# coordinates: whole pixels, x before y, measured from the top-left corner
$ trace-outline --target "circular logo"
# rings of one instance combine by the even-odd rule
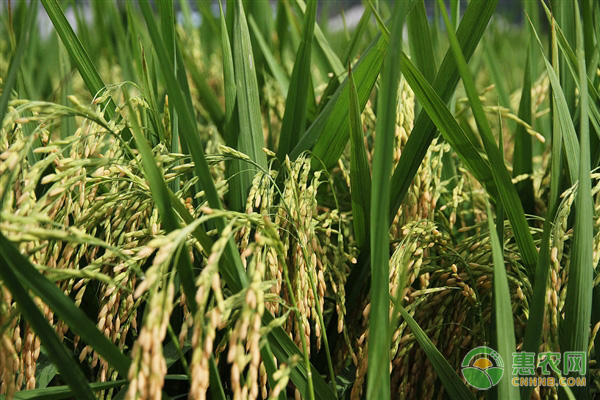
[[[498,352],[486,346],[481,346],[471,350],[463,359],[462,366],[462,373],[467,383],[480,390],[487,390],[498,384],[503,375],[504,369],[503,360]]]

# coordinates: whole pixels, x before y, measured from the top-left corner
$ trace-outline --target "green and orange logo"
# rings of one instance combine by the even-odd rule
[[[470,385],[480,390],[487,390],[498,384],[502,377],[504,372],[504,364],[500,354],[496,351],[486,346],[480,346],[470,351],[464,358],[461,366],[463,376]]]

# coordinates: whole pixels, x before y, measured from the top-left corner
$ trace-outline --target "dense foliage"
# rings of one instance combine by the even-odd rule
[[[336,27],[327,17],[331,3],[312,0],[255,1],[229,0],[223,3],[178,1],[134,2],[7,1],[0,12],[0,398],[230,399],[340,399],[595,398],[600,392],[600,3],[590,0],[510,3],[526,15],[518,25],[496,10],[497,0],[461,2],[426,4],[423,0],[366,3],[358,23]],[[520,387],[512,385],[513,352],[584,352],[585,387]],[[490,391],[475,390],[460,373],[464,356],[483,344],[497,350],[504,362],[504,378]],[[48,14],[52,28],[44,27],[39,16]]]

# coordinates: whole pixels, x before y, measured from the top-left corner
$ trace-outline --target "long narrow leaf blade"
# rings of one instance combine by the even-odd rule
[[[16,258],[9,257],[19,253],[8,240],[0,232],[0,246],[2,258],[0,262],[0,275],[4,283],[11,293],[19,308],[21,313],[40,339],[48,355],[61,374],[61,376],[73,391],[77,398],[84,399],[96,399],[79,367],[72,358],[54,330],[34,302],[17,277],[15,273],[21,266],[14,263],[22,257]]]
[[[513,172],[513,176],[518,176],[522,174],[532,174],[533,170],[532,157],[533,159],[532,138],[522,124],[518,124],[516,128],[514,141]],[[532,121],[531,100],[531,66],[530,57],[528,51],[525,67],[522,91],[518,114],[519,118],[530,125]],[[517,184],[517,190],[525,211],[530,214],[534,214],[534,201],[533,180],[529,177]]]
[[[505,371],[512,371],[512,355],[516,350],[515,332],[514,327],[511,300],[502,248],[496,229],[491,211],[488,203],[487,208],[488,221],[493,262],[494,276],[493,289],[496,324],[497,349],[505,363]],[[498,399],[519,400],[519,388],[513,384],[507,375],[498,383]]]
[[[359,249],[363,247],[368,237],[368,233],[370,216],[371,176],[364,143],[364,138],[359,103],[355,85],[351,70],[348,75],[350,88],[349,92],[350,98],[350,128],[351,146],[350,169],[351,195],[354,229],[357,245]]]
[[[142,159],[142,164],[145,176],[149,184],[153,198],[158,208],[162,223],[168,232],[175,230],[179,228],[179,223],[171,202],[169,195],[169,190],[167,186],[162,173],[157,165],[151,149],[146,140],[136,120],[137,116],[134,110],[130,108],[132,131],[140,154]],[[194,283],[195,279],[189,256],[187,249],[184,249],[178,259],[177,266],[183,290],[186,296],[186,300],[191,312],[195,313],[197,309],[195,298],[196,290]]]
[[[77,68],[90,93],[94,96],[106,86],[100,76],[91,59],[69,23],[57,0],[41,0],[42,3],[55,28],[70,56]],[[115,108],[114,101],[108,99],[107,115],[109,119],[113,116]]]
[[[280,362],[288,362],[291,356],[296,355],[301,356],[300,350],[284,330],[280,327],[272,330],[268,336],[271,349],[274,355],[278,358]],[[331,400],[335,398],[335,394],[332,390],[331,386],[326,383],[315,367],[311,365],[311,372],[314,389],[315,398],[319,400]],[[299,362],[290,374],[290,378],[300,393],[304,394],[304,398],[309,398],[308,393],[308,374],[303,362]],[[265,312],[262,319],[264,326],[268,326],[274,319],[270,313]]]
[[[227,28],[225,16],[223,12],[222,6],[220,6],[221,40],[222,45],[223,63],[224,96],[225,98],[225,143],[232,148],[236,148],[238,143],[239,131],[239,118],[237,110],[237,93],[234,69],[234,64],[230,40]],[[242,195],[242,188],[238,185],[232,185],[228,193],[229,208],[241,210],[244,205],[244,198]],[[227,179],[231,179],[237,175],[243,166],[241,160],[230,160],[226,162],[226,175]]]
[[[349,138],[348,129],[349,102],[348,85],[347,78],[339,87],[322,111],[301,138],[291,153],[290,158],[294,159],[304,151],[309,150],[312,146],[314,156],[322,161],[328,169],[336,163],[343,151]],[[353,68],[360,108],[362,110],[366,104],[374,86],[380,71],[388,44],[387,39],[381,37],[375,40]]]
[[[201,70],[194,65],[191,57],[188,53],[184,52],[183,56],[191,78],[199,93],[198,99],[208,114],[213,123],[219,128],[220,132],[222,132],[225,119],[224,112],[215,94],[208,84],[207,79]]]
[[[489,165],[481,156],[470,140],[468,136],[456,121],[448,108],[434,90],[424,77],[405,54],[403,54],[401,66],[402,72],[407,81],[414,92],[416,97],[422,105],[424,110],[442,134],[444,138],[452,147],[465,165],[484,186],[491,193],[496,197],[497,193],[493,180],[493,176]]]
[[[195,170],[210,207],[217,209],[222,209],[221,201],[216,189],[205,155],[200,139],[196,122],[180,87],[171,64],[168,60],[167,52],[160,36],[149,5],[147,0],[141,0],[139,4],[150,34],[167,86],[170,98],[178,112],[182,129],[182,135],[187,144],[188,149],[194,161]],[[227,283],[232,290],[237,292],[247,284],[247,276],[239,260],[239,253],[237,258],[229,257],[235,263],[222,271]],[[220,230],[224,227],[223,220],[217,220],[217,224]],[[230,243],[226,252],[231,255],[233,250]]]
[[[239,128],[238,141],[236,149],[248,156],[261,167],[266,167],[266,155],[262,149],[265,147],[262,126],[256,70],[245,12],[241,0],[235,0],[234,6],[233,53],[234,69],[237,91],[237,103],[239,119]],[[231,187],[239,191],[235,208],[240,209],[245,205],[245,201],[252,182],[253,176],[257,172],[256,168],[246,163],[238,175],[231,179]]]
[[[427,13],[424,0],[419,0],[407,18],[407,24],[411,54],[415,64],[430,83],[433,83],[436,73],[436,65],[434,52],[434,48],[427,18]]]
[[[305,14],[301,41],[292,73],[290,84],[290,89],[286,98],[285,109],[282,122],[278,154],[279,160],[284,160],[286,155],[290,152],[297,143],[300,137],[304,132],[306,123],[308,92],[311,88],[311,73],[310,75],[312,42],[314,33],[317,5],[317,0],[309,0],[307,6],[307,12]]]
[[[525,332],[523,347],[523,352],[539,352],[541,340],[544,329],[544,320],[546,312],[547,290],[549,280],[551,256],[550,249],[551,232],[557,212],[560,192],[560,182],[562,174],[563,156],[563,132],[558,116],[555,116],[552,121],[552,131],[553,139],[551,145],[551,162],[550,192],[548,203],[548,210],[545,217],[539,256],[532,296],[530,302],[530,313]],[[553,60],[554,67],[558,69],[558,52],[554,33],[551,37],[552,54],[556,56]],[[530,398],[534,387],[521,387],[521,398],[526,399]],[[551,101],[554,109],[558,109],[556,95]]]
[[[395,303],[396,308],[404,319],[414,335],[416,340],[424,351],[444,386],[444,390],[452,400],[474,400],[475,398],[463,382],[454,369],[436,347],[423,330],[407,311],[399,304]]]
[[[73,398],[74,393],[73,393],[72,389],[67,386],[54,386],[50,387],[40,388],[32,390],[28,390],[15,393],[13,400],[56,400],[68,398]],[[123,386],[128,382],[125,380],[114,380],[116,381],[90,383],[89,386],[91,390],[95,392]],[[6,400],[5,396],[0,394],[0,400]]]
[[[574,184],[578,178],[580,154],[579,144],[577,142],[577,135],[574,128],[566,97],[561,86],[558,76],[546,58],[543,51],[543,46],[535,30],[532,30],[538,42],[546,68],[552,89],[553,98],[555,99],[556,108],[555,112],[561,127],[569,175],[571,184]]]
[[[166,60],[166,51],[158,33],[148,2],[144,0],[140,2],[141,9],[149,29],[149,33],[152,38],[166,80],[170,95],[179,111],[184,129],[192,134],[183,135],[188,141],[188,145],[195,163],[196,170],[206,194],[210,206],[217,209],[221,209],[221,203],[216,191],[198,134],[196,125],[186,108],[186,104],[180,91],[172,69]],[[230,240],[224,254],[230,263],[224,265],[220,270],[228,286],[233,292],[237,292],[247,285],[247,278],[234,244]],[[287,361],[292,355],[300,353],[298,349],[282,328],[277,328],[272,333],[270,340],[275,356],[283,362]],[[329,400],[334,394],[313,366],[312,379],[318,394],[318,399]],[[290,376],[293,383],[302,391],[306,386],[307,373],[303,363],[298,363]],[[273,318],[266,311],[264,318]]]
[[[35,268],[4,236],[0,234],[0,245],[2,249],[1,257],[7,265],[11,266],[20,281],[30,290],[42,299],[63,321],[89,345],[123,376],[127,376],[130,360],[111,342],[98,330],[96,326],[59,288],[40,273]]]
[[[384,63],[378,100],[378,107],[375,148],[373,158],[373,186],[371,194],[371,221],[370,225],[371,271],[372,275],[371,286],[371,305],[369,317],[369,330],[375,334],[369,335],[368,344],[368,357],[369,373],[367,377],[367,399],[386,399],[390,397],[390,377],[389,292],[389,247],[388,232],[389,222],[388,218],[390,183],[390,177],[393,166],[393,151],[394,147],[398,88],[400,80],[400,60],[402,41],[402,29],[408,6],[407,2],[398,2],[396,6],[390,23],[392,31],[388,51]]]
[[[576,55],[565,36],[561,28],[555,21],[550,11],[546,5],[542,3],[550,24],[552,24],[552,33],[555,34],[559,48],[564,55],[566,63],[572,75],[575,79],[575,83],[578,90],[581,90],[580,81],[578,78],[579,64]],[[588,65],[588,86],[590,99],[589,103],[589,115],[590,121],[596,130],[596,134],[600,137],[600,93],[592,81],[589,76],[590,74],[589,70],[594,70],[593,65]],[[597,52],[597,57],[600,57],[600,53]],[[532,21],[532,26],[535,26]]]
[[[422,112],[417,119],[392,177],[392,191],[390,195],[390,215],[396,215],[399,208],[436,132],[436,127],[431,121],[427,113]],[[497,0],[477,1],[470,2],[464,14],[457,32],[457,36],[466,60],[469,60],[478,44],[497,5]],[[438,70],[439,71],[433,84],[433,88],[443,102],[447,102],[453,93],[459,80],[459,76],[452,52],[448,50]]]
[[[366,32],[369,25],[369,20],[371,16],[371,12],[369,8],[366,8],[352,36],[342,59],[345,62],[349,64],[354,56],[360,42],[364,37],[367,32]]]
[[[250,16],[248,20],[250,27],[265,60],[273,76],[279,85],[281,92],[284,97],[287,97],[287,94],[290,82],[288,77],[282,66],[276,61],[275,56],[272,51],[268,46],[260,31],[260,30],[253,18]]]
[[[581,157],[579,165],[579,180],[577,196],[575,201],[576,209],[573,244],[564,312],[564,319],[561,339],[563,351],[581,352],[587,355],[592,307],[594,267],[593,256],[593,225],[594,211],[591,194],[590,161],[590,143],[588,109],[588,102],[587,75],[583,45],[583,34],[579,19],[579,8],[575,2],[574,7],[577,13],[577,18],[575,22],[577,35],[577,54],[579,63],[580,99],[580,141]],[[589,387],[585,387],[573,387],[576,398],[589,398]],[[585,371],[589,368],[586,364]]]
[[[28,41],[30,34],[33,29],[37,12],[37,2],[32,2],[28,10],[25,27],[20,36],[18,41],[16,50],[11,59],[10,62],[7,73],[3,80],[3,91],[0,97],[0,126],[4,118],[4,117],[12,91],[16,83],[17,75]]]
[[[330,72],[334,73],[334,79],[340,79],[345,70],[344,65],[333,50],[319,26],[318,24],[315,24],[314,31],[314,35],[316,40],[317,48],[321,57],[325,59]],[[295,0],[293,3],[300,12],[301,16],[305,14],[307,5],[305,4],[303,0]]]
[[[472,77],[458,40],[452,28],[445,8],[441,8],[454,56],[471,105],[472,110],[488,157],[496,186],[505,211],[509,218],[522,259],[531,277],[535,275],[535,267],[537,263],[537,251],[525,215],[523,208],[504,162],[503,156],[500,152],[496,144]]]

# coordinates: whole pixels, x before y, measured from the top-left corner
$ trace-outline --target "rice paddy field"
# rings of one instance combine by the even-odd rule
[[[119,1],[7,0],[0,7],[0,399],[455,399],[599,399],[600,391],[600,3],[594,0],[489,1],[367,1],[345,14],[336,3],[313,0],[251,1]]]

